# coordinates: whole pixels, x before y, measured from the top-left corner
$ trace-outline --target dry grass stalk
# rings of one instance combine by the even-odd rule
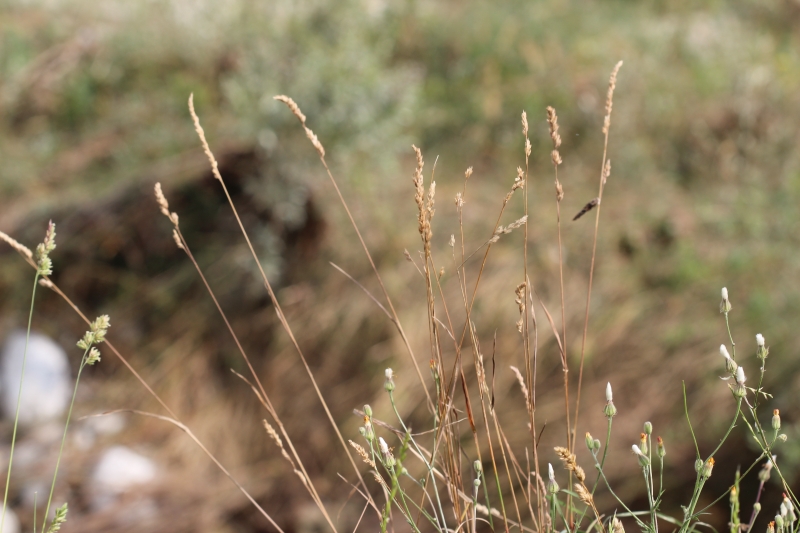
[[[510,366],[511,370],[515,375],[517,379],[522,393],[524,397],[526,404],[526,408],[529,404],[529,393],[527,388],[523,377],[519,369],[514,366]],[[521,324],[518,324],[518,328],[521,329]]]
[[[414,198],[418,208],[418,230],[422,238],[425,249],[427,254],[430,248],[430,240],[432,236],[432,232],[425,205],[425,193],[423,172],[424,164],[424,160],[420,149],[416,146],[412,146],[416,155],[416,168],[412,180],[415,190],[415,196]]]
[[[526,283],[523,282],[516,287],[515,292],[516,297],[515,300],[518,306],[520,317],[516,324],[518,330],[521,334],[523,331],[523,325],[525,314]],[[526,400],[528,397],[526,394]]]
[[[314,133],[306,124],[306,116],[301,111],[299,107],[292,98],[284,95],[279,95],[272,98],[278,101],[285,103],[290,110],[300,121],[308,138],[321,157],[325,157],[325,152],[324,148]]]
[[[204,132],[194,108],[193,99],[193,93],[190,95],[188,103],[190,112],[194,125],[195,129],[201,142],[204,151],[210,163],[214,177],[222,183],[222,178],[219,171],[217,162],[212,152],[211,151],[205,136]]]
[[[499,240],[500,236],[506,234],[510,234],[513,230],[518,228],[527,222],[527,215],[524,216],[505,227],[503,226],[499,226],[495,229],[493,237],[488,241],[491,243],[495,243]]]
[[[557,455],[564,465],[567,470],[575,474],[579,482],[583,483],[585,480],[585,473],[582,468],[577,463],[575,454],[570,452],[567,448],[561,447],[555,447],[554,449]]]
[[[309,481],[304,473],[297,468],[293,460],[285,449],[282,440],[277,432],[269,423],[266,419],[263,419],[263,423],[268,435],[276,444],[279,448],[283,457],[291,466],[294,472],[300,479],[308,489]]]
[[[596,252],[599,228],[600,209],[599,205],[602,199],[605,185],[607,178],[610,173],[610,161],[607,156],[611,113],[613,104],[613,95],[616,85],[617,76],[623,62],[619,61],[615,66],[609,79],[609,85],[606,104],[606,115],[603,128],[604,142],[599,189],[597,200],[597,206],[590,267],[589,272],[589,281],[586,301],[579,368],[579,372],[574,419],[572,433],[576,435],[579,416],[586,343],[588,327]],[[575,446],[573,441],[571,448]]]
[[[349,444],[354,448],[363,461],[374,469],[376,466],[375,462],[369,456],[364,448],[360,445],[349,439]]]
[[[167,199],[163,193],[162,188],[160,182],[157,182],[154,187],[155,196],[160,209],[161,213],[165,216],[177,227],[179,223],[179,219],[178,215],[174,212],[169,212],[169,205]]]
[[[589,506],[593,506],[594,504],[592,495],[582,483],[574,483],[574,489],[578,496],[581,501]]]
[[[381,276],[349,208],[325,159],[325,152],[315,135],[309,135],[310,130],[305,125],[306,117],[300,110],[298,105],[289,96],[279,95],[273,99],[284,102],[292,113],[298,118],[319,155],[320,159],[357,236],[360,243],[380,286],[391,314],[393,323],[398,331],[414,367],[418,378],[424,392],[429,409],[433,411],[433,403],[421,371],[408,338],[403,328],[398,315]]]
[[[32,262],[33,260],[33,255],[30,249],[20,243],[5,233],[0,231],[0,240],[4,241],[8,244],[15,250],[22,255]]]
[[[605,109],[606,110],[606,114],[604,118],[603,133],[607,136],[610,126],[610,122],[613,103],[613,94],[616,86],[617,76],[623,62],[619,61],[615,66],[610,76]]]

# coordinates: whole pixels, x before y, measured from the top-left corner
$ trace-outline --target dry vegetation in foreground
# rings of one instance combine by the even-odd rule
[[[795,511],[799,503],[776,461],[775,448],[785,441],[777,408],[764,425],[757,409],[771,397],[762,387],[768,350],[762,335],[757,334],[755,355],[761,363],[758,386],[747,385],[743,356],[737,357],[728,318],[733,306],[724,287],[720,307],[729,337],[720,348],[735,409],[730,425],[713,451],[702,450],[691,432],[696,455],[694,489],[679,513],[663,509],[665,444],[648,421],[630,449],[629,468],[643,479],[647,505],[637,506],[618,496],[605,473],[613,420],[618,416],[610,382],[603,402],[582,399],[590,408],[580,409],[600,221],[605,186],[612,175],[608,145],[619,62],[612,71],[607,91],[597,194],[571,220],[595,215],[578,366],[570,368],[566,339],[576,334],[568,329],[561,230],[564,187],[558,178],[562,142],[555,108],[546,108],[553,169],[560,310],[551,312],[537,293],[537,274],[529,268],[529,212],[531,185],[529,124],[526,112],[522,114],[523,161],[502,202],[494,225],[476,250],[468,247],[463,225],[473,168],[466,169],[461,190],[454,196],[459,229],[449,237],[449,256],[441,260],[432,242],[437,198],[434,170],[426,188],[423,153],[417,146],[413,190],[422,249],[418,257],[405,252],[426,287],[428,351],[423,355],[414,349],[370,250],[326,160],[326,151],[297,104],[288,96],[276,96],[298,120],[315,149],[374,274],[380,292],[375,293],[343,269],[335,267],[361,290],[394,327],[412,364],[418,385],[407,379],[398,387],[394,370],[386,368],[384,386],[389,401],[359,409],[361,444],[340,430],[300,342],[241,219],[190,99],[189,107],[200,142],[244,238],[275,313],[330,423],[328,453],[335,447],[348,458],[353,471],[337,472],[339,479],[320,479],[308,472],[303,444],[293,439],[281,413],[200,266],[160,184],[154,186],[158,207],[173,227],[174,243],[191,261],[241,355],[247,372],[234,374],[253,392],[267,415],[262,426],[288,466],[287,475],[297,477],[331,531],[367,529],[429,531],[583,531],[624,533],[624,524],[652,533],[666,527],[686,533],[707,527],[704,515],[725,497],[730,505],[730,533],[750,532],[761,509],[761,492],[774,470],[785,494],[768,533],[795,533],[799,527]],[[36,271],[33,288],[42,285],[62,297],[91,328],[78,345],[84,352],[80,370],[99,361],[98,343],[119,358],[167,414],[130,411],[172,424],[186,433],[275,530],[284,531],[280,520],[273,517],[269,502],[256,499],[106,338],[108,316],[90,322],[51,279],[50,253],[55,247],[55,229],[52,223],[35,256],[11,236],[0,234]],[[477,325],[482,319],[478,298],[512,298],[479,291],[482,273],[495,243],[521,233],[521,266],[515,293],[519,314],[516,355],[498,349],[497,337],[482,339]],[[761,453],[744,471],[732,465],[716,466],[716,476],[732,475],[732,484],[708,505],[702,489],[714,473],[717,454],[738,423],[746,425]],[[517,377],[526,415],[524,422],[504,418],[505,405],[496,399],[495,377],[503,373]],[[555,340],[563,381],[540,378],[541,337],[546,331]],[[318,487],[321,483],[348,488],[346,504],[361,510],[352,524],[340,518]],[[580,436],[579,415],[599,417],[601,410],[606,420],[606,440]],[[563,425],[542,420],[539,400],[563,394]],[[740,482],[757,474],[760,487],[750,514],[739,504]],[[416,412],[402,413],[395,399],[407,386],[425,396]],[[55,474],[41,529],[54,533],[66,519],[66,506],[60,507],[48,529],[47,516],[56,485]],[[528,425],[528,442],[520,447],[509,442],[504,426],[522,423]],[[514,202],[522,203],[522,216],[503,225],[506,208]],[[446,298],[443,280],[457,284],[456,299]],[[549,460],[556,457],[566,471],[557,474]],[[685,404],[686,421],[691,431],[691,417]],[[472,260],[478,264],[476,271],[466,267]],[[432,429],[418,432],[421,422]],[[521,369],[507,363],[521,360]]]

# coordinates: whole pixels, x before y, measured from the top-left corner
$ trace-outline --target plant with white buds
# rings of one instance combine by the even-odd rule
[[[704,462],[700,471],[701,477],[708,478],[711,476],[715,462],[714,458],[712,457]]]
[[[606,396],[607,402],[604,411],[605,416],[610,419],[616,415],[617,410],[613,403],[613,395],[611,386],[609,381],[606,388]]]
[[[737,371],[738,366],[735,361],[731,357],[726,347],[723,343],[719,348],[720,354],[725,358],[726,371],[734,376]]]
[[[631,448],[634,454],[637,456],[640,466],[644,468],[649,465],[649,461],[648,457],[644,454],[638,445],[634,444]]]
[[[555,479],[554,470],[552,464],[548,463],[548,480],[546,488],[549,494],[554,495],[559,492],[559,487]]]
[[[720,312],[726,314],[733,308],[729,300],[728,296],[728,292],[726,287],[721,288],[721,295],[722,299],[720,303]]]
[[[391,467],[395,466],[396,462],[387,444],[383,438],[379,436],[379,447],[381,452],[384,457],[385,463],[387,467]]]
[[[769,348],[765,346],[765,340],[762,334],[756,334],[757,350],[756,355],[760,360],[764,361],[767,357],[769,353]]]
[[[733,387],[733,391],[734,395],[738,398],[743,398],[746,394],[746,388],[744,384],[746,380],[744,372],[743,367],[739,366],[736,370],[735,377],[736,383]]]
[[[385,376],[384,389],[388,392],[392,392],[395,388],[395,384],[393,380],[393,371],[390,367],[385,370]]]

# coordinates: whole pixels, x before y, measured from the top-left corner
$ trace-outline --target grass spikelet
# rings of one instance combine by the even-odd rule
[[[360,445],[349,439],[349,444],[353,447],[364,462],[373,468],[376,468],[376,464],[369,456],[365,449]]]
[[[325,158],[325,151],[323,146],[314,133],[306,124],[306,117],[302,112],[299,107],[293,99],[284,95],[277,95],[272,99],[285,103],[292,113],[296,116],[303,126],[307,136],[321,157]]]
[[[606,113],[602,132],[607,135],[610,125],[611,114],[613,105],[613,95],[616,85],[617,75],[624,61],[619,61],[615,66],[610,76],[605,109]]]
[[[586,487],[581,483],[574,483],[574,489],[578,496],[580,500],[584,503],[588,505],[593,505],[593,497]]]
[[[204,132],[194,108],[193,99],[193,92],[189,98],[188,104],[195,129],[201,141],[202,146],[212,168],[212,172],[214,176],[218,181],[222,182],[222,178],[218,168],[218,164],[212,152],[211,151],[205,136]]]
[[[520,386],[521,391],[525,399],[526,405],[529,403],[529,393],[523,377],[519,369],[514,366],[510,366],[511,370],[515,375],[517,379]],[[518,328],[522,329],[521,328],[521,324],[518,324]]]
[[[169,205],[167,199],[163,193],[162,188],[160,182],[157,182],[154,187],[155,196],[160,209],[161,213],[169,219],[176,228],[179,223],[179,218],[176,212],[169,212]],[[205,141],[204,144],[205,147]]]
[[[307,488],[309,485],[309,481],[304,473],[297,468],[294,461],[284,447],[283,442],[279,434],[269,422],[265,419],[263,419],[263,424],[268,435],[276,444],[279,448],[283,457],[291,466],[294,472],[301,480]]]

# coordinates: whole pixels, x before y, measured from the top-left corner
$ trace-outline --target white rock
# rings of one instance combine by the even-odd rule
[[[47,421],[62,418],[68,406],[73,387],[67,355],[61,347],[44,335],[31,333],[27,349],[27,357],[25,375],[20,402],[20,424],[25,427],[35,426]],[[15,331],[9,337],[0,356],[0,400],[3,415],[6,419],[13,420],[17,406],[23,358],[25,351],[25,331]]]
[[[12,509],[6,509],[6,513],[3,522],[2,533],[20,533],[21,528],[19,520],[17,516]]]
[[[157,467],[154,461],[123,446],[115,446],[104,451],[91,476],[92,488],[92,501],[96,509],[102,509],[113,503],[117,496],[136,486],[152,482],[156,477]]]

